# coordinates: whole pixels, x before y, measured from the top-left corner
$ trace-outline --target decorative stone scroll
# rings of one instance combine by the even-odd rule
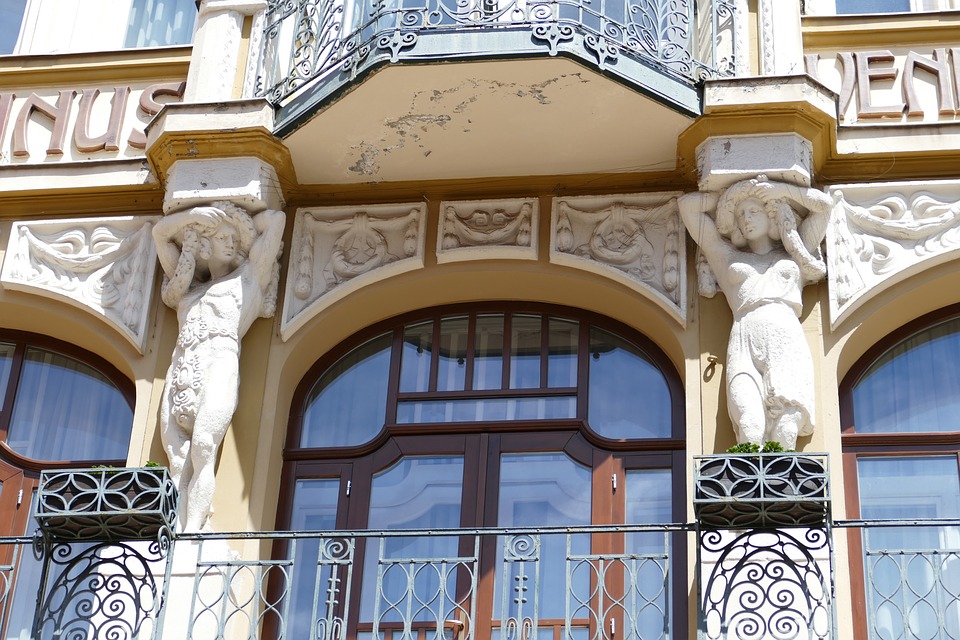
[[[442,203],[437,248],[437,261],[441,263],[465,260],[506,258],[535,260],[537,256],[537,232],[539,216],[539,204],[536,198],[520,200],[496,200]]]
[[[308,320],[333,303],[361,287],[386,277],[423,267],[426,208],[423,202],[362,207],[330,207],[301,209],[297,211],[293,234],[290,272],[287,279],[281,335],[285,341]]]
[[[642,293],[653,300],[684,326],[686,317],[685,248],[676,200],[679,193],[664,193],[554,199],[551,221],[551,262],[595,272],[612,278]]]
[[[156,255],[150,229],[157,217],[119,217],[17,222],[13,224],[0,280],[5,287],[60,299],[100,316],[126,338],[139,352],[143,353],[149,308],[155,277]]]
[[[960,256],[960,180],[927,183],[892,183],[869,185],[844,185],[830,189],[835,202],[827,235],[831,328],[835,328],[865,302],[882,291],[916,273]]]

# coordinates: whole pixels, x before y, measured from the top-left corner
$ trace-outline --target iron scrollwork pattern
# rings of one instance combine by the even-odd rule
[[[743,532],[706,531],[700,537],[702,561],[713,565],[702,585],[702,630],[706,639],[735,638],[742,640],[759,640],[763,638],[824,640],[831,635],[831,590],[828,578],[815,556],[830,554],[830,535],[826,529],[809,529],[792,532],[783,529],[755,530]]]
[[[376,60],[398,61],[403,57],[508,54],[522,51],[504,50],[504,44],[470,44],[456,35],[502,35],[509,32],[530,34],[522,52],[537,53],[537,49],[556,56],[561,47],[593,63],[600,69],[616,66],[624,55],[653,66],[665,74],[692,84],[709,77],[732,74],[736,44],[729,41],[735,13],[729,0],[714,0],[701,18],[695,16],[693,0],[358,0],[270,0],[266,13],[258,93],[278,105],[314,79],[340,74],[350,80]],[[425,52],[417,50],[423,38],[446,33],[450,39],[438,49],[435,42],[424,46]],[[716,49],[722,39],[723,52]]]

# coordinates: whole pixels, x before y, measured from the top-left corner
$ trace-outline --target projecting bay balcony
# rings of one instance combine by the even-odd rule
[[[703,79],[734,74],[738,18],[734,0],[464,0],[274,0],[269,3],[259,54],[258,92],[278,108],[275,131],[290,148],[301,184],[619,171],[633,166],[662,171],[674,170],[677,135],[701,112],[700,84]]]

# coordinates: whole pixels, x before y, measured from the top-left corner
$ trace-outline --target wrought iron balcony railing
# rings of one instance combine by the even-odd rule
[[[307,101],[313,103],[339,91],[379,63],[547,55],[566,55],[668,101],[683,103],[678,87],[691,88],[702,79],[733,74],[737,55],[737,14],[734,0],[269,0],[259,57],[258,92],[276,105],[286,105],[292,96],[309,86]],[[281,113],[280,127],[292,118]]]

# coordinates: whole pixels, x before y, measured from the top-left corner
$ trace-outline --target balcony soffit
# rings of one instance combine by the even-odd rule
[[[622,84],[565,58],[543,59],[387,66],[323,109],[286,137],[300,184],[338,184],[490,177],[631,172],[670,172],[677,168],[677,137],[694,120]]]

